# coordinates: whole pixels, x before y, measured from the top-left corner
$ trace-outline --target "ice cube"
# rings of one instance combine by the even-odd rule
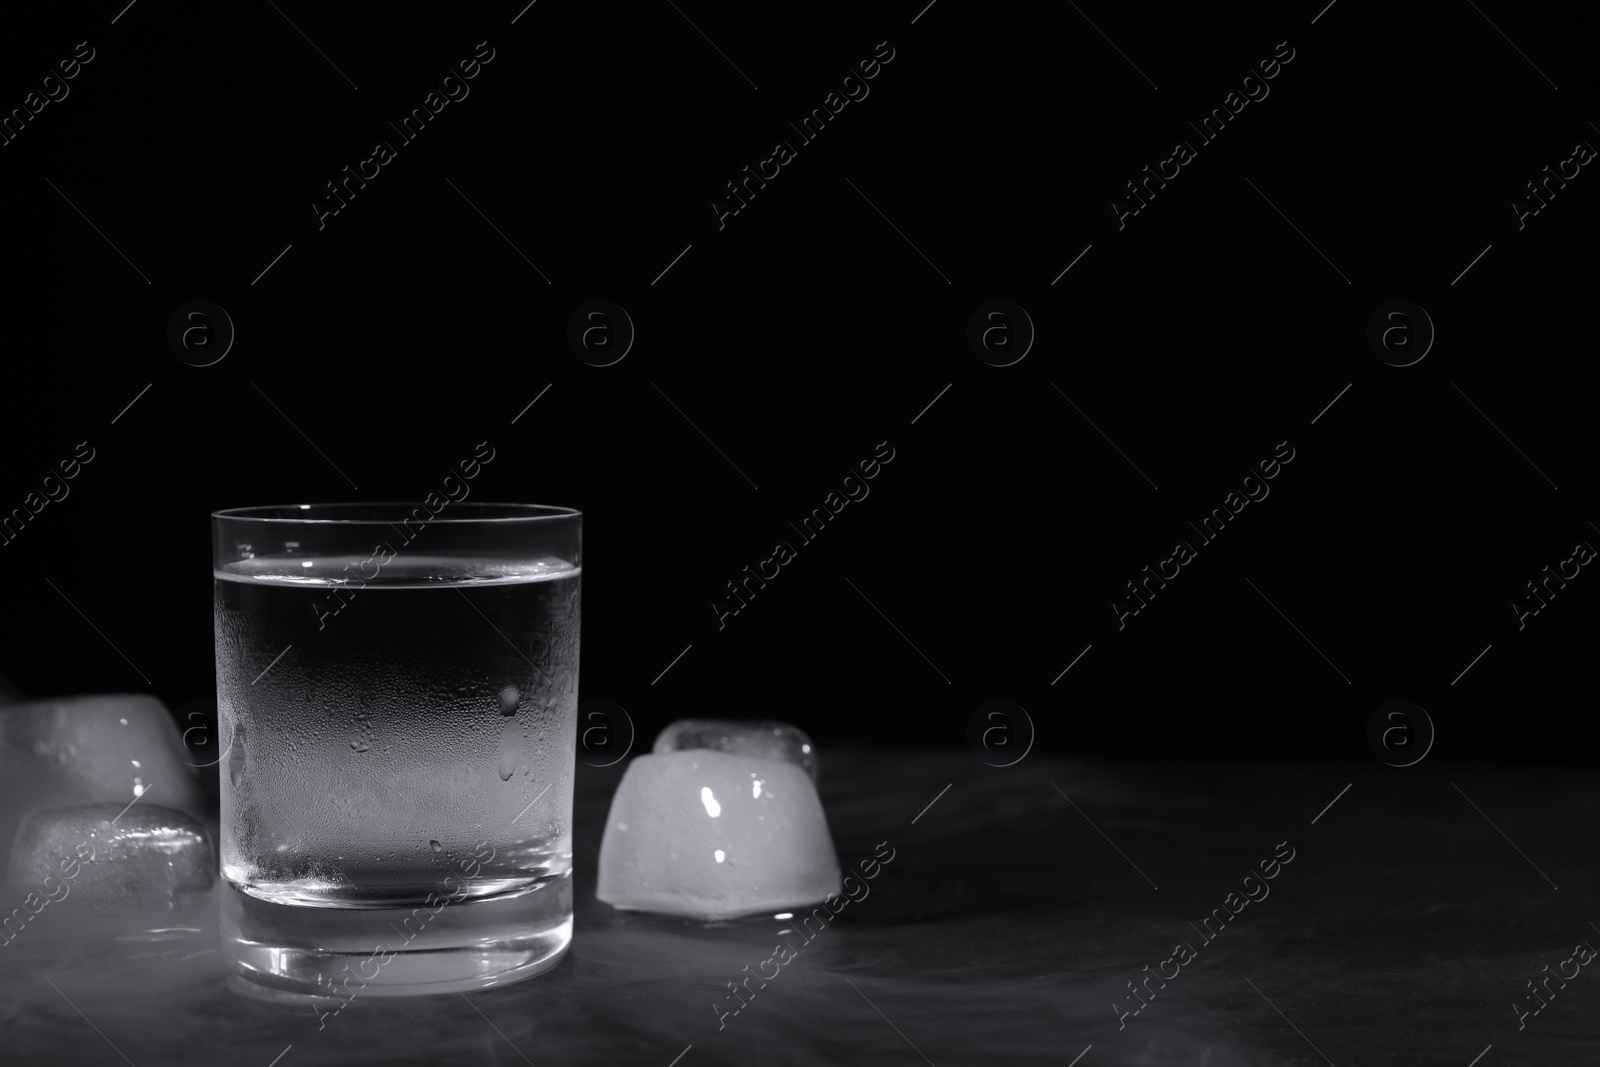
[[[31,891],[28,908],[36,914],[48,903],[60,904],[82,893],[83,901],[74,906],[79,917],[104,917],[117,912],[135,911],[143,922],[171,925],[195,917],[215,878],[216,860],[210,834],[201,823],[183,812],[141,802],[128,807],[117,804],[74,805],[33,810],[22,820],[12,847],[9,877],[13,886]]]
[[[803,908],[841,891],[841,871],[818,794],[809,776],[793,762],[698,749],[639,756],[629,765],[613,797],[600,848],[597,898],[621,909],[651,911],[697,919],[714,920]]]
[[[111,694],[41,700],[0,707],[0,864],[4,859],[20,819],[31,810],[60,805],[105,802],[123,806],[139,797],[141,804],[152,802],[204,819],[206,810],[202,792],[188,763],[201,761],[200,756],[187,756],[171,716],[160,701],[147,695]]]
[[[804,768],[814,784],[819,778],[816,753],[809,737],[797,727],[787,723],[769,720],[680,719],[671,723],[657,735],[653,747],[656,754],[688,750],[711,750],[790,762]]]

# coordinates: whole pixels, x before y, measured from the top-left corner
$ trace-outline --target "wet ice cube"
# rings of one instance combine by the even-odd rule
[[[215,878],[216,858],[209,832],[199,821],[180,811],[141,802],[125,809],[119,804],[74,805],[33,810],[22,821],[11,849],[9,877],[12,884],[56,905],[82,894],[77,914],[88,918],[132,909],[145,921],[192,918]]]
[[[811,779],[796,763],[699,749],[638,756],[629,766],[613,798],[601,845],[596,897],[616,907],[710,920],[798,909],[840,892],[841,872],[821,803]]]
[[[780,721],[756,720],[680,719],[671,723],[657,735],[653,747],[655,754],[698,749],[740,754],[794,763],[805,769],[814,783],[819,779],[816,753],[809,737],[797,727]]]
[[[110,694],[49,699],[0,707],[0,864],[3,860],[21,818],[33,809],[70,804],[105,802],[122,806],[137,798],[204,818],[206,811],[203,795],[190,764],[201,759],[186,753],[174,721],[161,702],[147,695]]]

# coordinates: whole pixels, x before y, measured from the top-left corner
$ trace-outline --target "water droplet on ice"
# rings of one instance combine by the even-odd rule
[[[430,848],[436,853],[441,851],[442,847],[440,842],[436,840],[430,840],[429,843]]]

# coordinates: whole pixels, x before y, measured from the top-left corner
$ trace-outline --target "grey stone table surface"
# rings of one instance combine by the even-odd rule
[[[1579,941],[1600,946],[1600,861],[1594,845],[1600,802],[1591,772],[1453,767],[1124,766],[1067,761],[1036,752],[1012,768],[988,768],[966,753],[854,749],[823,752],[820,787],[841,862],[848,867],[893,850],[869,889],[809,942],[775,919],[704,925],[617,911],[593,899],[599,836],[621,767],[581,770],[575,802],[577,930],[569,955],[549,974],[501,990],[410,999],[359,998],[320,1023],[312,1002],[270,1000],[229,979],[218,953],[216,924],[169,940],[106,937],[62,944],[42,925],[0,949],[0,1063],[218,1063],[286,1067],[341,1063],[627,1064],[1024,1063],[1163,1065],[1590,1065],[1600,1062],[1600,966],[1570,963]],[[781,939],[795,954],[734,1016],[728,986],[770,958]]]

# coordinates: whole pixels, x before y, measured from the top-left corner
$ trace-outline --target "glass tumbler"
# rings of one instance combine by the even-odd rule
[[[461,501],[439,508],[397,503],[288,505],[221,510],[212,514],[216,670],[219,720],[224,947],[235,972],[262,985],[347,998],[488,988],[531,976],[559,963],[572,933],[571,822],[579,662],[581,513],[568,508]]]

